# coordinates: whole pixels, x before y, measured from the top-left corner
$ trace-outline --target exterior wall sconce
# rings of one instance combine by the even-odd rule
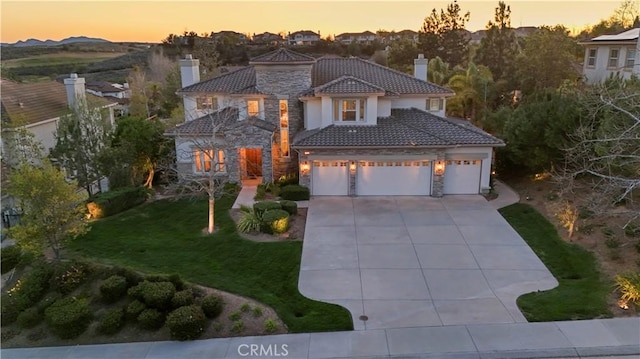
[[[435,164],[434,169],[435,175],[441,176],[444,174],[445,168],[445,162],[443,161],[436,161]]]
[[[350,173],[354,174],[356,171],[356,163],[355,161],[351,161],[349,165],[349,167]]]
[[[309,163],[308,161],[303,161],[300,166],[300,170],[302,175],[308,175],[309,173],[310,168]]]

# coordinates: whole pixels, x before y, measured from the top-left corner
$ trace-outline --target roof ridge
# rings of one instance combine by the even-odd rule
[[[362,79],[352,75],[343,75],[322,85],[316,87],[312,89],[315,90],[319,90],[324,89],[345,80],[349,79],[353,80],[358,81],[368,86],[376,88],[386,92],[386,90],[380,86],[374,84]]]
[[[184,87],[179,90],[180,91],[191,88],[192,87],[196,85],[199,85],[223,78],[237,73],[241,71],[252,70],[253,70],[253,66],[243,66],[242,68],[236,69],[219,75],[209,79],[192,84],[188,86]]]

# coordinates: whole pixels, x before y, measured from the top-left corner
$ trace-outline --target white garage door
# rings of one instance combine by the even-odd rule
[[[427,160],[422,161],[412,160],[386,160],[384,161],[359,161],[358,166],[356,189],[357,195],[429,195],[431,187],[431,162]]]
[[[455,160],[451,161],[446,161],[445,166],[444,183],[443,194],[478,194],[480,186],[481,166],[481,160]]]
[[[326,160],[324,161],[313,161],[312,178],[312,195],[348,195],[348,161],[332,160]]]

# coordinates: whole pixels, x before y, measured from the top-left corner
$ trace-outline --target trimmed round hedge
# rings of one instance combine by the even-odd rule
[[[146,305],[142,302],[136,299],[137,300],[134,300],[127,306],[126,311],[127,318],[133,320],[137,319],[140,314],[146,309],[147,309]]]
[[[121,329],[125,323],[124,318],[124,310],[121,308],[115,308],[106,312],[102,317],[97,327],[96,326],[96,331],[101,334],[110,335],[117,333]]]
[[[309,200],[310,196],[310,192],[308,188],[298,185],[287,185],[282,187],[280,192],[280,196],[282,199],[296,201]]]
[[[286,232],[289,228],[289,214],[287,211],[280,209],[268,210],[270,211],[265,212],[262,218],[264,225],[260,227],[262,232],[273,234],[278,234]]]
[[[48,326],[54,334],[63,339],[69,339],[74,338],[83,333],[87,328],[92,318],[92,314],[89,308],[87,300],[83,299],[77,299],[72,297],[57,300],[45,310],[45,319]]]
[[[143,302],[149,307],[161,310],[166,310],[171,308],[171,302],[176,290],[174,284],[170,282],[153,282],[145,281],[129,289],[128,293],[130,296]]]
[[[286,200],[282,200],[281,199],[280,204],[283,210],[287,211],[290,215],[295,215],[297,214],[298,206],[296,202],[294,201]]]
[[[18,325],[22,328],[27,329],[32,328],[41,323],[43,319],[43,314],[39,311],[37,307],[33,307],[25,310],[18,315],[17,320]]]
[[[141,312],[137,319],[139,324],[143,329],[152,330],[156,330],[163,326],[165,321],[165,314],[156,309],[150,308]]]
[[[194,303],[194,297],[193,293],[190,289],[186,289],[188,290],[177,291],[172,299],[172,306],[174,309],[177,308],[190,305]]]
[[[222,312],[224,306],[224,302],[221,297],[213,295],[209,295],[202,299],[201,307],[204,313],[208,318],[213,319],[218,317]]]
[[[173,339],[182,340],[192,340],[198,338],[204,330],[207,323],[207,319],[202,309],[196,305],[190,305],[181,307],[173,311],[167,317],[166,323],[170,330],[171,336]]]
[[[260,218],[268,211],[274,210],[282,208],[280,204],[280,203],[272,201],[261,201],[263,202],[258,202],[254,203],[253,208],[255,213],[258,218]]]
[[[100,286],[100,290],[103,300],[107,303],[113,303],[117,301],[124,296],[127,291],[127,282],[126,278],[118,275],[114,275],[103,281]]]

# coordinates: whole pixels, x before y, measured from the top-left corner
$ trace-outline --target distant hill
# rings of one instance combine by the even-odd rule
[[[0,44],[2,46],[24,47],[37,46],[56,46],[75,43],[84,43],[88,42],[99,43],[110,43],[110,41],[104,39],[98,38],[92,38],[84,36],[79,36],[77,37],[71,37],[63,39],[59,41],[50,40],[50,39],[44,41],[37,39],[33,39],[21,40],[15,43],[4,43]]]

